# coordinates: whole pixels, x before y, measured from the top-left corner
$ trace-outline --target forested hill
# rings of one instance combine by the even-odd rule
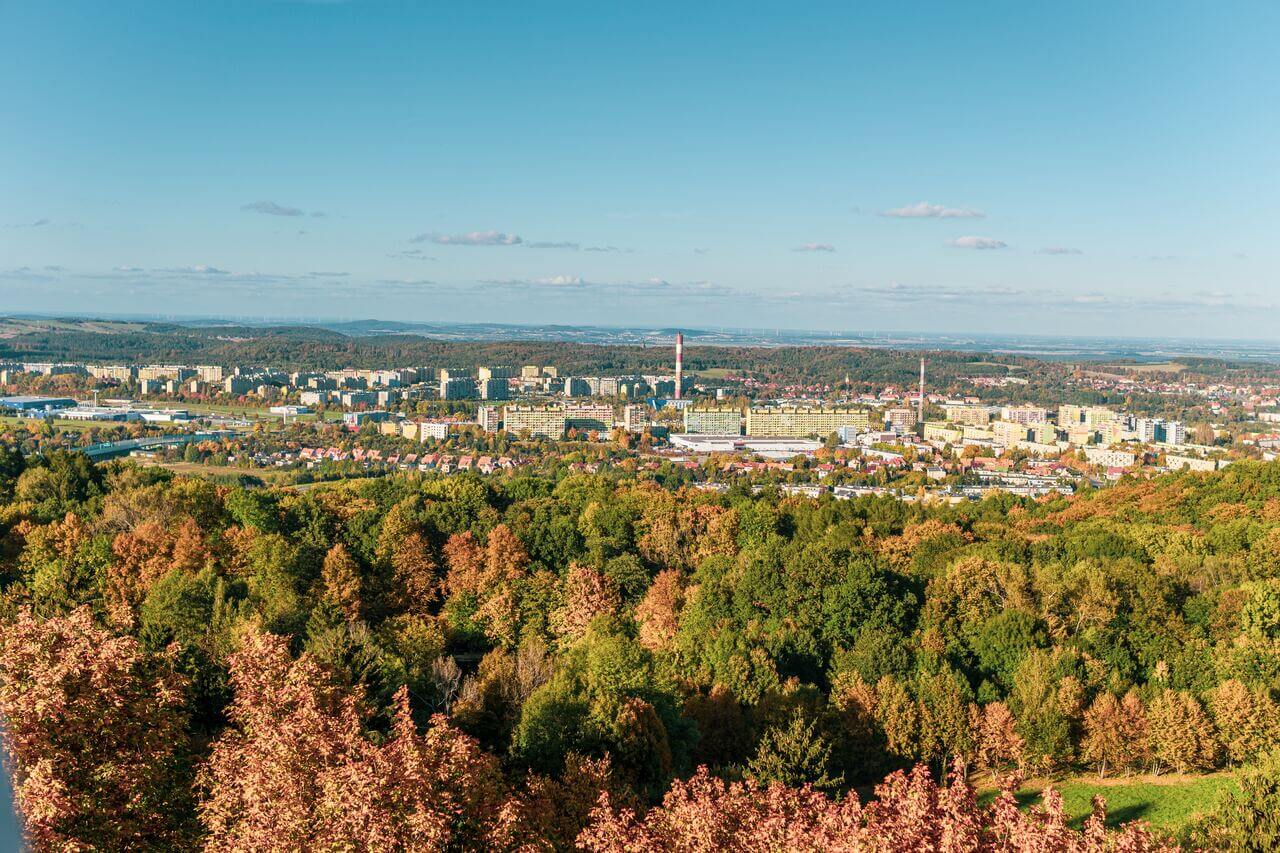
[[[0,327],[0,360],[116,362],[170,362],[272,366],[288,370],[420,366],[435,367],[486,364],[553,364],[565,375],[672,371],[674,356],[670,347],[613,346],[543,341],[439,341],[413,335],[349,336],[328,329],[313,327],[194,327],[160,324],[65,321],[21,321],[7,331]],[[837,383],[848,375],[869,383],[909,383],[917,377],[920,353],[843,347],[776,347],[707,346],[686,348],[686,370],[725,369],[767,380]],[[931,375],[941,381],[975,373],[1002,376],[1008,371],[1024,372],[1042,365],[1031,359],[944,352],[929,354]]]
[[[960,832],[1007,840],[1006,849],[1153,850],[1140,834],[1113,848],[1097,823],[1084,838],[1063,826],[1061,810],[1021,819],[1011,795],[984,812],[961,784],[943,793],[929,780],[957,762],[1008,784],[1016,773],[1201,772],[1248,763],[1280,746],[1280,464],[1240,463],[1218,474],[1180,474],[1040,503],[1003,495],[976,504],[921,506],[880,498],[816,501],[770,493],[677,491],[622,473],[562,477],[395,476],[294,491],[227,488],[122,461],[95,468],[82,456],[57,451],[28,460],[11,451],[0,457],[0,704],[18,792],[39,848],[165,848],[322,848],[662,850],[699,831],[731,849],[939,849],[936,835]],[[1255,789],[1194,828],[1197,845],[1230,847],[1254,814],[1275,814],[1276,768]],[[892,773],[865,810],[850,791]]]
[[[190,326],[173,324],[79,320],[10,320],[0,320],[0,360],[155,363],[169,362],[272,367],[288,370],[319,370],[405,366],[440,367],[488,364],[554,364],[565,375],[669,372],[674,367],[671,347],[599,345],[572,342],[435,340],[410,334],[349,336],[331,329],[308,326]],[[848,375],[859,388],[915,384],[921,356],[927,356],[930,386],[945,387],[961,377],[1014,375],[1043,386],[1059,383],[1071,370],[1070,365],[1017,356],[943,351],[926,352],[835,346],[752,347],[746,346],[687,346],[686,370],[723,370],[769,382],[838,384]],[[1206,359],[1183,359],[1179,369],[1183,377],[1248,379],[1271,370],[1262,365],[1242,366]]]

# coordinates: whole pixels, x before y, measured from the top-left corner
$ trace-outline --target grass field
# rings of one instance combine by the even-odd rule
[[[1099,371],[1108,371],[1116,373],[1176,373],[1188,369],[1186,364],[1175,362],[1109,365],[1098,365],[1095,369]]]
[[[152,460],[139,460],[143,463],[165,468],[177,474],[199,477],[237,477],[244,475],[256,477],[268,483],[289,483],[293,472],[275,470],[267,468],[240,468],[232,466],[221,466],[184,462],[160,462]]]
[[[1236,779],[1233,773],[1222,772],[1206,775],[1179,775],[1115,777],[1100,780],[1093,774],[1073,777],[1050,783],[1045,780],[1030,780],[1014,795],[1024,808],[1038,803],[1043,787],[1050,784],[1061,793],[1066,811],[1074,827],[1079,828],[1091,812],[1091,798],[1098,793],[1107,801],[1107,825],[1114,826],[1136,820],[1144,820],[1162,832],[1175,833],[1197,816],[1208,811],[1225,792],[1235,789]],[[995,792],[989,789],[980,793],[980,800],[985,803],[994,798]]]

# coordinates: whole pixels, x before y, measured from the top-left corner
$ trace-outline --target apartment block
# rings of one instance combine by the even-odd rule
[[[477,395],[476,381],[468,376],[450,376],[448,371],[442,371],[442,378],[440,382],[440,400],[474,399]]]
[[[569,377],[564,379],[564,395],[568,397],[586,397],[591,395],[592,391],[591,386],[586,379],[575,377]]]
[[[1006,406],[1001,408],[999,418],[1004,421],[1024,424],[1041,423],[1049,421],[1049,410],[1043,407],[1027,404],[1013,406]]]
[[[650,425],[649,407],[642,404],[631,404],[623,407],[623,424],[626,431],[632,433],[643,433]]]
[[[1087,460],[1092,464],[1107,467],[1130,467],[1135,464],[1137,457],[1135,452],[1099,447],[1083,449]]]
[[[925,422],[923,433],[924,441],[947,443],[955,445],[961,443],[964,437],[964,429],[951,423],[939,422]]]
[[[917,415],[916,410],[908,406],[904,406],[886,409],[884,413],[884,421],[886,426],[893,431],[899,433],[906,433],[913,430],[917,421]]]
[[[1021,442],[1028,441],[1029,431],[1026,425],[1009,421],[995,421],[990,427],[995,443],[1005,447],[1012,447]]]
[[[741,435],[743,416],[741,410],[734,408],[700,408],[691,406],[683,409],[684,433],[723,435]]]
[[[569,404],[564,407],[566,422],[566,427],[582,431],[593,431],[606,433],[612,430],[615,418],[615,411],[613,406],[609,404]]]
[[[561,406],[507,405],[503,411],[504,428],[507,432],[518,434],[526,431],[532,435],[538,435],[557,439],[562,438],[566,430],[566,412]]]
[[[509,384],[507,378],[493,377],[486,378],[482,377],[478,382],[479,394],[480,398],[486,400],[505,400],[509,398]]]
[[[753,408],[747,409],[746,422],[746,435],[751,436],[799,437],[814,435],[826,436],[837,432],[840,427],[853,427],[861,431],[869,431],[871,427],[871,414],[867,409],[811,407],[781,407]]]
[[[493,406],[480,406],[478,410],[477,420],[481,429],[487,433],[493,433],[498,431],[501,420],[500,414],[498,408]]]
[[[993,408],[985,405],[963,403],[959,404],[944,404],[944,418],[950,422],[984,427],[992,420]]]

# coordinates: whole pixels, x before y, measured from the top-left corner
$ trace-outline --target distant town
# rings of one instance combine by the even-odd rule
[[[1111,405],[1019,401],[1030,379],[1012,374],[964,377],[970,393],[930,391],[927,356],[920,358],[918,382],[856,392],[854,375],[835,385],[765,383],[729,370],[690,373],[685,371],[682,334],[671,342],[670,372],[563,375],[557,364],[416,366],[305,371],[245,365],[11,362],[0,365],[0,408],[15,424],[40,423],[29,447],[75,445],[97,460],[121,456],[203,463],[217,470],[292,472],[294,480],[374,475],[393,470],[494,473],[561,460],[582,471],[626,464],[640,470],[677,472],[698,488],[725,489],[738,482],[839,499],[884,494],[903,500],[968,501],[999,491],[1034,498],[1172,470],[1214,471],[1241,457],[1272,459],[1280,446],[1278,390],[1266,383],[1184,381],[1159,373],[1077,370],[1069,379],[1074,395],[1143,395],[1158,400],[1189,401],[1218,419],[1194,424]],[[50,386],[75,389],[64,395],[32,392]]]

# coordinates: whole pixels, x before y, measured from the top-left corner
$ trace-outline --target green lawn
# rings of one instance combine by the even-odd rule
[[[1094,794],[1100,794],[1107,802],[1108,825],[1114,826],[1135,820],[1145,820],[1158,830],[1174,834],[1196,816],[1209,811],[1220,796],[1236,787],[1235,775],[1226,771],[1214,774],[1194,776],[1167,775],[1158,777],[1146,776],[1099,780],[1096,775],[1078,776],[1050,783],[1062,794],[1065,809],[1073,825],[1079,828],[1091,812],[1091,801]],[[1038,803],[1041,791],[1046,783],[1042,780],[1032,780],[1014,794],[1023,808]],[[988,790],[979,795],[984,804],[994,798],[994,792]]]

